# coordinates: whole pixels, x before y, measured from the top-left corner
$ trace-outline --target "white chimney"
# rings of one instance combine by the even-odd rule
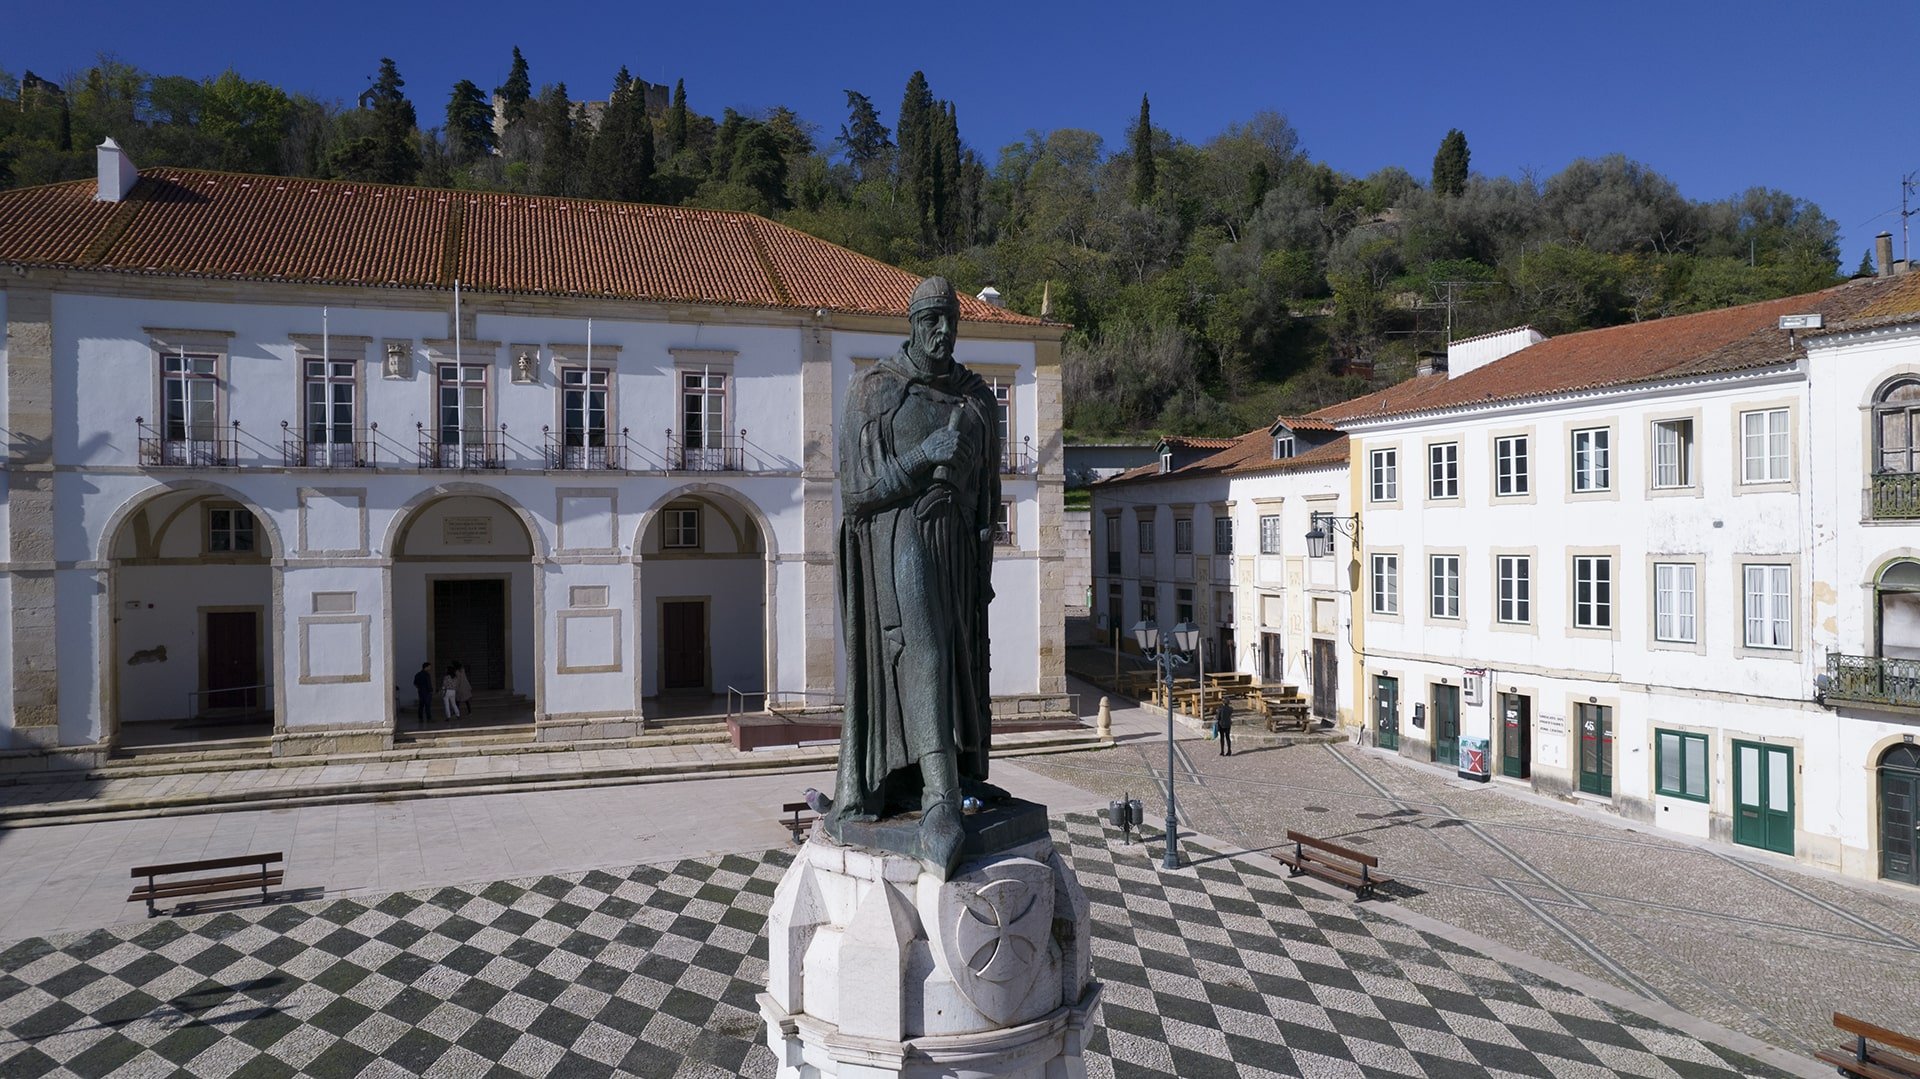
[[[138,180],[138,173],[129,155],[109,136],[97,149],[98,183],[96,201],[120,202],[124,200]]]
[[[995,307],[1005,307],[1005,301],[1003,296],[992,284],[988,284],[976,295],[978,300]]]

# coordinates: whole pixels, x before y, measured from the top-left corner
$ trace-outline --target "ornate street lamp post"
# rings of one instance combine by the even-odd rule
[[[1157,625],[1150,625],[1143,620],[1135,625],[1133,632],[1143,655],[1160,668],[1167,706],[1167,786],[1166,841],[1163,868],[1178,869],[1177,824],[1175,785],[1174,707],[1173,667],[1188,663],[1198,648],[1199,629],[1190,623],[1181,623],[1162,633]]]

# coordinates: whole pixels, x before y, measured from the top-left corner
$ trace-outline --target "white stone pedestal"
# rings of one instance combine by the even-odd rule
[[[769,918],[769,986],[758,1000],[782,1079],[853,1077],[1080,1079],[1086,1074],[1081,1054],[1101,988],[1091,979],[1087,901],[1074,876],[1045,836],[963,864],[950,882],[924,872],[913,858],[836,844],[816,828],[777,888]]]

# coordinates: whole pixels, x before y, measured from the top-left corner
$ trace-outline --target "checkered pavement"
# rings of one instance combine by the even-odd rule
[[[25,940],[0,951],[0,1075],[244,1077],[519,1076],[772,1076],[754,1000],[765,974],[764,918],[789,851],[642,867],[161,919],[83,934]],[[1056,818],[1053,835],[1075,868],[1092,904],[1095,974],[1105,983],[1102,1025],[1089,1044],[1092,1076],[1593,1076],[1706,1079],[1783,1073],[1449,943],[1194,846],[1195,868],[1163,875],[1141,846],[1124,847],[1092,816]]]

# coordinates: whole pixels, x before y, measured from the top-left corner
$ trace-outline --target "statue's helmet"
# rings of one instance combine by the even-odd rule
[[[909,306],[909,318],[915,317],[923,311],[936,308],[943,309],[957,318],[959,311],[959,300],[954,288],[944,277],[934,276],[924,279],[913,293]]]

